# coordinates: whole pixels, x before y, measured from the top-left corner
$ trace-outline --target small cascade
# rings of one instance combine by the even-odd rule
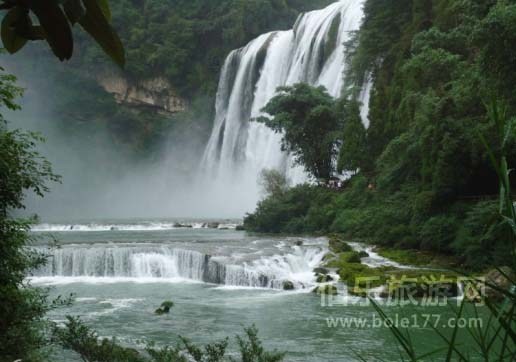
[[[362,258],[362,264],[372,268],[389,267],[394,267],[400,269],[414,269],[415,267],[400,264],[387,258],[383,257],[374,251],[376,247],[356,242],[350,242],[349,244],[354,250],[359,252],[364,251],[368,254],[368,257]]]
[[[296,289],[307,288],[315,283],[313,269],[320,264],[326,252],[324,248],[301,248],[296,246],[290,254],[269,256],[240,264],[224,263],[209,255],[196,251],[179,249],[167,246],[126,246],[96,245],[92,246],[70,245],[53,251],[46,266],[35,272],[35,277],[66,277],[154,279],[160,280],[171,279],[185,279],[202,282],[240,287],[252,287],[282,289],[284,282],[288,281],[293,283]]]

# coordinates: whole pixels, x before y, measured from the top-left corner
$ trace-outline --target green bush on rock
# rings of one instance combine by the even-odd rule
[[[166,314],[170,313],[170,309],[174,306],[174,303],[171,301],[166,301],[161,304],[161,306],[155,312],[155,314],[159,315]]]

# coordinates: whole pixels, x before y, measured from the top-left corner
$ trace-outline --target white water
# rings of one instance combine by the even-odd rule
[[[104,223],[79,223],[55,224],[45,223],[34,225],[30,228],[34,232],[93,232],[116,231],[161,231],[183,229],[187,228],[198,229],[205,229],[210,227],[210,223],[187,223],[165,222],[139,222],[134,224]],[[210,228],[222,229],[235,229],[238,225],[234,223],[217,223],[216,227],[212,227]]]
[[[302,82],[325,86],[333,97],[339,97],[344,85],[344,42],[350,38],[352,32],[358,29],[363,15],[362,8],[363,0],[341,0],[324,9],[307,13],[301,16],[292,30],[275,32],[262,35],[243,48],[233,51],[228,57],[222,70],[216,102],[216,116],[211,137],[205,151],[201,169],[201,189],[210,190],[209,199],[222,208],[240,216],[246,212],[252,211],[260,197],[260,191],[256,181],[263,168],[276,169],[285,173],[294,184],[308,179],[302,168],[293,165],[293,159],[280,149],[281,135],[273,132],[265,126],[249,120],[261,115],[260,111],[275,94],[277,87]],[[364,93],[363,100],[369,96]]]
[[[362,264],[372,268],[388,267],[392,267],[400,269],[414,269],[415,267],[400,264],[387,258],[383,257],[374,251],[376,247],[363,244],[362,243],[350,242],[349,245],[356,251],[363,251],[367,252],[369,256],[361,259]]]
[[[293,247],[290,252],[281,255],[265,256],[238,264],[233,257],[215,257],[196,251],[180,249],[166,246],[111,245],[69,245],[52,251],[48,265],[36,272],[32,281],[49,284],[65,284],[75,282],[100,283],[112,283],[124,281],[143,282],[181,282],[188,281],[203,282],[238,287],[283,289],[283,282],[291,281],[296,289],[304,289],[315,285],[315,275],[312,270],[319,265],[327,251],[326,247],[310,248]]]

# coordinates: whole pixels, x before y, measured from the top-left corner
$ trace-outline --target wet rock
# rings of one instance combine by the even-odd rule
[[[335,237],[330,237],[329,242],[329,244],[330,250],[336,253],[340,253],[353,251],[352,247],[348,244],[342,240],[337,237],[333,236]]]
[[[220,225],[220,223],[216,222],[211,222],[207,224],[207,227],[211,229],[218,229]]]
[[[161,306],[155,312],[155,314],[160,315],[167,314],[171,311],[170,310],[174,305],[175,304],[171,301],[166,301],[161,304]]]
[[[237,231],[245,231],[245,229],[244,225],[237,225],[235,229]]]
[[[336,295],[338,294],[338,290],[336,286],[334,285],[322,285],[324,286],[319,286],[314,289],[313,292],[313,293],[326,295]]]
[[[294,290],[295,288],[294,284],[292,284],[294,283],[290,281],[287,281],[283,282],[283,289],[286,290]]]
[[[260,286],[263,287],[267,287],[269,284],[269,277],[267,276],[268,275],[260,274],[259,278]]]
[[[316,282],[319,283],[325,283],[330,282],[334,280],[330,275],[326,275],[318,274],[317,277]]]
[[[295,245],[298,246],[303,246],[304,244],[303,240],[297,240],[296,242],[295,240]]]
[[[329,272],[329,270],[325,268],[321,267],[317,267],[319,268],[316,268],[312,271],[316,274],[320,274],[327,275]]]
[[[172,226],[175,228],[193,228],[193,225],[189,224],[176,223]]]
[[[370,256],[366,251],[361,251],[359,252],[358,253],[359,257],[362,258],[366,258]]]

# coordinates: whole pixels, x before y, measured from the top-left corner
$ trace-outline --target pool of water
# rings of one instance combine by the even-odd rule
[[[373,308],[363,299],[347,296],[345,286],[339,284],[340,295],[336,297],[321,297],[311,292],[316,285],[313,269],[319,265],[327,250],[327,240],[323,238],[257,236],[230,229],[155,227],[143,231],[138,222],[119,222],[114,225],[112,221],[89,229],[80,224],[61,223],[54,228],[47,223],[45,230],[35,231],[40,249],[55,237],[61,245],[58,249],[49,249],[49,265],[36,273],[32,281],[35,285],[50,286],[52,296],[75,294],[75,301],[72,306],[51,311],[49,318],[59,323],[64,322],[67,315],[78,316],[103,337],[115,337],[124,345],[141,348],[150,340],[162,345],[176,345],[180,335],[203,344],[242,334],[245,327],[255,325],[266,348],[287,351],[287,361],[355,361],[359,359],[393,361],[400,360],[399,350],[388,328],[382,326]],[[393,317],[411,319],[410,336],[424,352],[439,347],[441,342],[421,315],[440,315],[443,322],[454,313],[447,307],[408,307],[392,306],[385,309]],[[170,314],[158,316],[154,312],[164,300],[172,300],[175,304]],[[57,355],[56,360],[79,360],[72,353],[64,352]],[[292,282],[296,290],[284,291],[283,287],[286,281]],[[232,354],[237,348],[233,338],[229,348]]]

